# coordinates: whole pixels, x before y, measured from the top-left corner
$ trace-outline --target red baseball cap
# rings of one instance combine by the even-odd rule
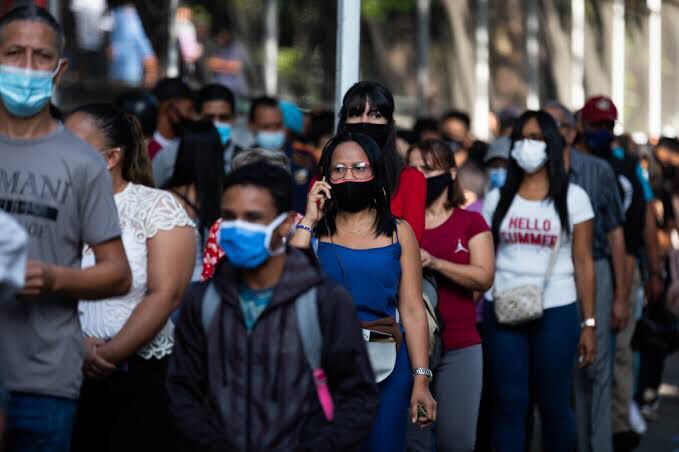
[[[583,121],[591,124],[606,121],[615,122],[618,117],[618,112],[616,107],[612,100],[605,96],[596,96],[588,99],[586,103],[580,112]]]

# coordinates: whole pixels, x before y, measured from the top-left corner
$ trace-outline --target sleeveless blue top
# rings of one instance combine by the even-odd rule
[[[320,264],[325,273],[333,280],[347,289],[350,293],[356,306],[359,320],[364,321],[371,321],[389,316],[395,317],[398,300],[398,294],[401,277],[401,267],[400,263],[401,249],[401,244],[397,241],[390,245],[383,247],[358,250],[331,243],[319,242],[317,253]]]

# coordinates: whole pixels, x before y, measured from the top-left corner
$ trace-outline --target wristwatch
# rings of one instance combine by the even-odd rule
[[[413,377],[417,376],[418,375],[422,375],[427,377],[430,383],[433,379],[433,373],[430,369],[426,368],[414,368],[412,372],[413,372]]]
[[[595,318],[586,318],[588,319],[584,319],[581,323],[581,328],[589,327],[594,328],[596,328],[596,322]]]

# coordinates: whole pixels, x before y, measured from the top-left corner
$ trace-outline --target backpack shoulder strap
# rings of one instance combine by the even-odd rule
[[[317,289],[313,287],[295,300],[295,310],[298,327],[303,348],[306,359],[312,370],[321,368],[322,338],[318,314],[317,293]]]
[[[213,320],[219,306],[220,298],[213,283],[209,282],[205,292],[203,296],[201,310],[201,321],[204,333],[207,334],[209,328]]]

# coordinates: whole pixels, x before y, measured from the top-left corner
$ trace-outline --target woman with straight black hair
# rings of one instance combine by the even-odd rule
[[[373,360],[379,391],[378,414],[372,431],[362,449],[370,451],[406,451],[406,419],[426,425],[436,420],[436,405],[428,386],[432,375],[428,367],[428,331],[421,290],[421,268],[419,247],[412,230],[406,222],[393,219],[390,208],[390,192],[383,154],[374,140],[363,134],[342,133],[330,141],[324,150],[321,160],[322,180],[316,182],[309,194],[305,217],[300,222],[290,244],[307,249],[313,241],[321,266],[327,274],[351,293],[363,328],[369,351],[383,346],[374,342],[387,339],[385,355],[393,356],[386,366],[378,368]]]
[[[111,175],[114,197],[119,217],[123,243],[132,273],[132,284],[129,293],[121,297],[92,301],[83,300],[79,302],[80,323],[85,336],[83,372],[85,377],[81,390],[73,442],[73,451],[172,450],[172,440],[167,433],[169,427],[165,386],[166,371],[174,343],[174,323],[169,318],[178,305],[192,274],[196,239],[192,221],[174,197],[165,191],[153,188],[150,162],[141,128],[136,118],[117,109],[112,104],[99,103],[81,106],[68,116],[64,125],[102,155]],[[94,264],[95,256],[87,247],[83,253],[83,268]]]
[[[376,82],[362,81],[353,85],[345,94],[341,108],[338,128],[339,132],[361,133],[370,136],[380,147],[384,156],[385,176],[386,185],[391,193],[390,204],[392,214],[396,217],[405,220],[412,228],[418,241],[421,241],[424,231],[426,184],[422,174],[406,165],[396,148],[396,127],[394,117],[395,104],[392,94],[383,86]]]
[[[458,180],[458,170],[452,148],[445,142],[435,138],[418,143],[407,152],[408,163],[423,173],[427,179],[427,203],[425,231],[421,244],[422,265],[436,280],[438,300],[437,308],[441,319],[443,352],[435,369],[434,393],[439,404],[439,417],[436,427],[437,451],[444,452],[473,451],[475,446],[477,421],[482,387],[482,346],[476,323],[476,309],[474,293],[487,290],[493,283],[495,258],[492,236],[481,214],[463,209],[465,198]]]
[[[221,199],[224,176],[224,156],[220,137],[212,122],[206,120],[183,122],[182,132],[173,173],[169,181],[163,188],[173,194],[179,201],[196,224],[200,237],[197,247],[195,267],[192,281],[199,280],[202,269],[202,252],[210,227],[220,216]]]
[[[493,190],[486,196],[483,213],[492,230],[496,245],[496,270],[493,290],[488,293],[484,314],[484,346],[488,352],[494,402],[493,429],[493,443],[498,452],[523,451],[525,443],[525,422],[531,396],[535,396],[540,412],[543,431],[544,450],[571,452],[576,448],[575,424],[570,406],[570,391],[574,361],[584,368],[592,363],[596,354],[594,307],[594,271],[592,257],[593,211],[588,196],[582,188],[568,181],[563,162],[563,141],[556,124],[550,115],[542,111],[527,111],[518,120],[512,136],[512,148],[506,184],[499,190]],[[525,291],[531,287],[541,290],[542,315],[534,320],[514,323],[506,315],[499,300],[508,296],[508,291]],[[580,313],[575,302],[580,299]],[[514,315],[518,309],[515,305],[511,310]]]

